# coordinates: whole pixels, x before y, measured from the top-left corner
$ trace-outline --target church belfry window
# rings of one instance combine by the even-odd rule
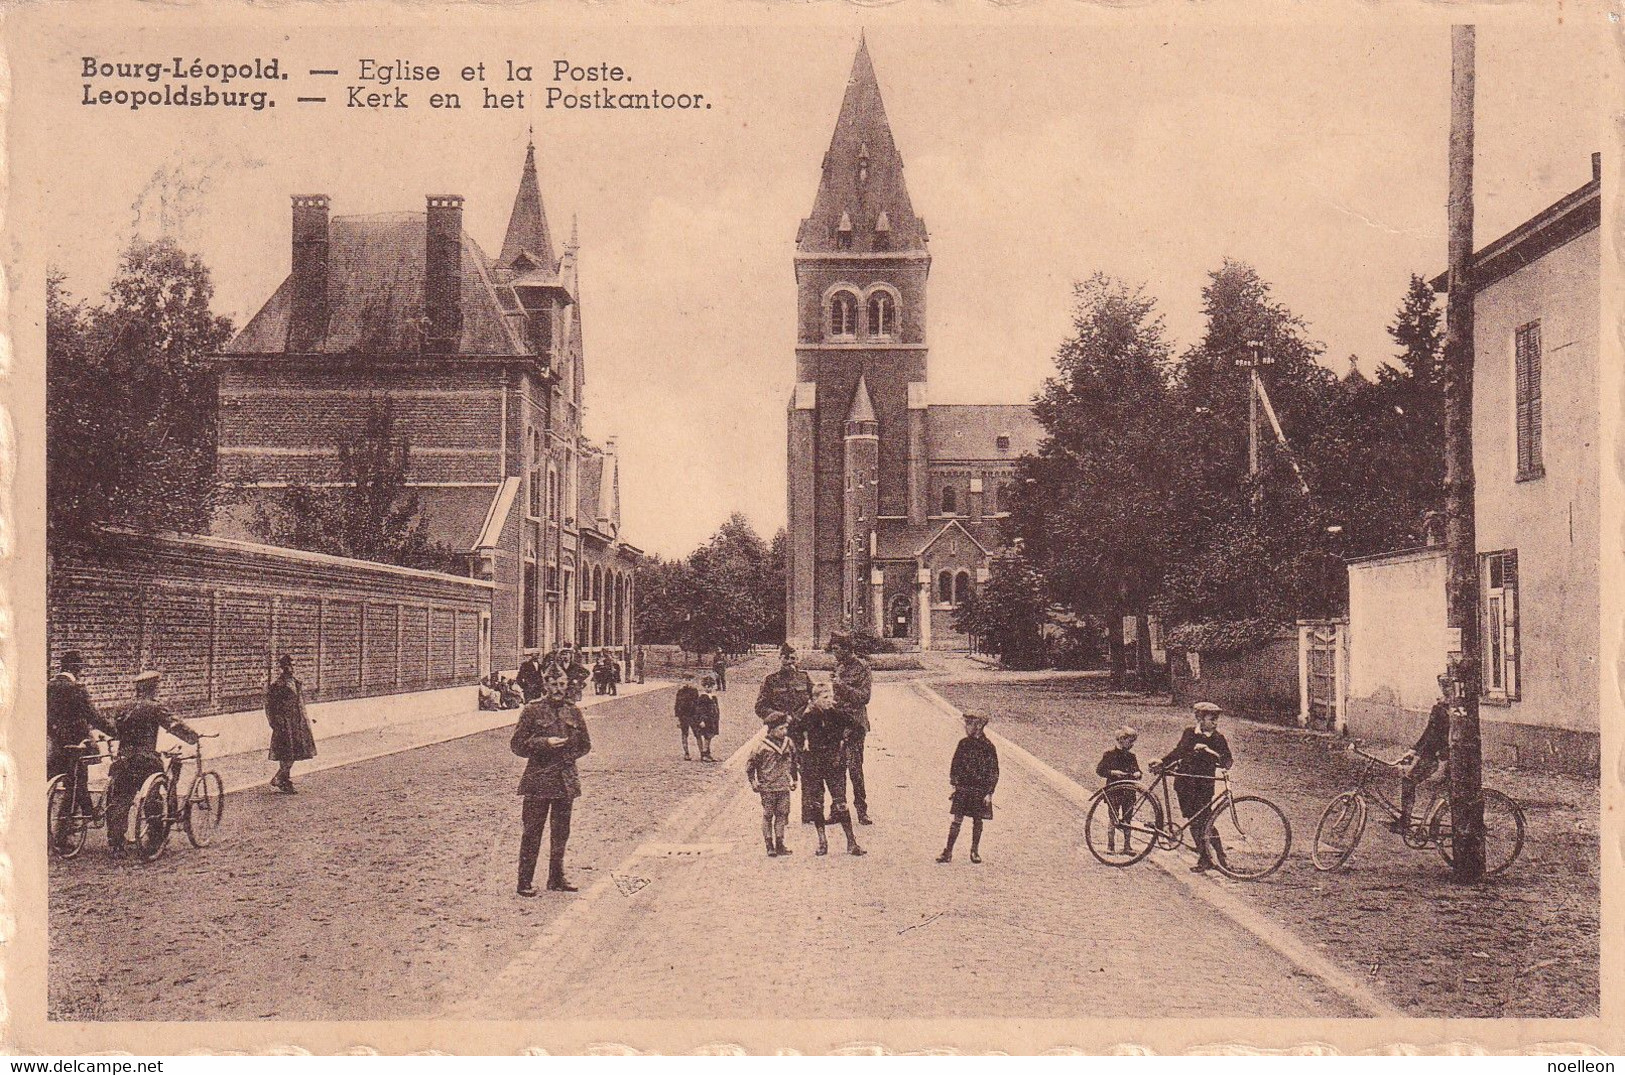
[[[888,338],[894,335],[896,314],[894,298],[887,291],[878,291],[869,297],[867,309],[869,334],[875,337]]]
[[[951,486],[944,486],[941,495],[941,512],[945,515],[957,514],[957,500],[955,488]]]
[[[855,338],[857,325],[857,299],[851,292],[837,292],[831,299],[829,311],[829,329],[831,337],[843,339]]]

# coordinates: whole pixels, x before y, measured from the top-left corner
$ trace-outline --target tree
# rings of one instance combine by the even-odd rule
[[[1057,374],[1045,382],[1033,410],[1047,433],[1036,454],[1023,459],[1005,537],[1019,541],[1025,558],[1052,598],[1076,614],[1100,616],[1115,626],[1125,615],[1143,613],[1159,591],[1168,565],[1169,543],[1179,505],[1171,496],[1179,461],[1170,448],[1177,430],[1168,373],[1172,351],[1153,300],[1143,290],[1098,274],[1074,287],[1073,335],[1056,352]],[[1125,671],[1120,631],[1111,631],[1114,680],[1121,682]],[[1009,582],[1025,577],[1026,565]]]
[[[215,467],[216,382],[206,357],[222,348],[232,335],[231,322],[212,313],[213,285],[205,265],[169,239],[137,240],[124,250],[103,305],[91,306],[68,299],[61,274],[52,272],[47,281],[47,422],[48,542],[87,539],[97,526],[123,526],[146,530],[206,530],[217,499]]]
[[[717,649],[736,652],[756,641],[765,641],[773,606],[782,608],[784,588],[781,575],[775,589],[771,589],[770,550],[742,513],[735,511],[709,540],[688,558],[693,580],[686,647],[698,651]]]
[[[1037,668],[1044,664],[1046,653],[1043,631],[1048,610],[1043,581],[1028,563],[1018,557],[994,561],[988,582],[955,609],[953,619],[955,628],[975,638],[983,651],[996,654],[1006,666],[1014,668]]]
[[[384,397],[370,400],[358,435],[337,440],[339,483],[331,489],[315,489],[303,484],[292,485],[268,506],[256,513],[254,527],[264,540],[275,544],[413,568],[434,569],[446,567],[453,551],[432,539],[416,492],[407,484],[411,469],[410,436],[397,431],[392,403]]]
[[[685,560],[668,560],[655,555],[638,568],[636,618],[638,638],[649,643],[683,645],[687,640],[684,633],[687,614],[692,602],[692,575]]]

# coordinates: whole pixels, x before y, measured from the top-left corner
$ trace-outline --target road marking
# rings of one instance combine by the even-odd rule
[[[1173,866],[1156,854],[1147,859],[1169,876],[1183,884],[1192,893],[1293,964],[1299,970],[1314,977],[1371,1016],[1403,1019],[1403,1014],[1354,977],[1331,963],[1297,938],[1209,880],[1203,880]],[[989,729],[984,732],[1002,754],[1029,769],[1074,806],[1084,810],[1095,794],[1013,742]],[[914,680],[912,687],[938,710],[958,721],[963,719],[962,712],[925,683]]]

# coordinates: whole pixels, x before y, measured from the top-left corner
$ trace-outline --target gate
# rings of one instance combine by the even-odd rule
[[[1347,621],[1299,621],[1300,679],[1300,701],[1299,724],[1313,730],[1341,732],[1346,724],[1345,695],[1347,660]]]

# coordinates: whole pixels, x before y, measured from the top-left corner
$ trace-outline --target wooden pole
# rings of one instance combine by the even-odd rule
[[[1473,254],[1473,200],[1475,57],[1474,26],[1452,26],[1452,79],[1449,166],[1448,236],[1449,282],[1444,361],[1447,578],[1448,625],[1459,632],[1459,654],[1452,659],[1453,694],[1449,735],[1453,877],[1462,882],[1477,882],[1484,873],[1484,848],[1479,699],[1480,694],[1479,591],[1472,439],[1474,354],[1472,258]]]

